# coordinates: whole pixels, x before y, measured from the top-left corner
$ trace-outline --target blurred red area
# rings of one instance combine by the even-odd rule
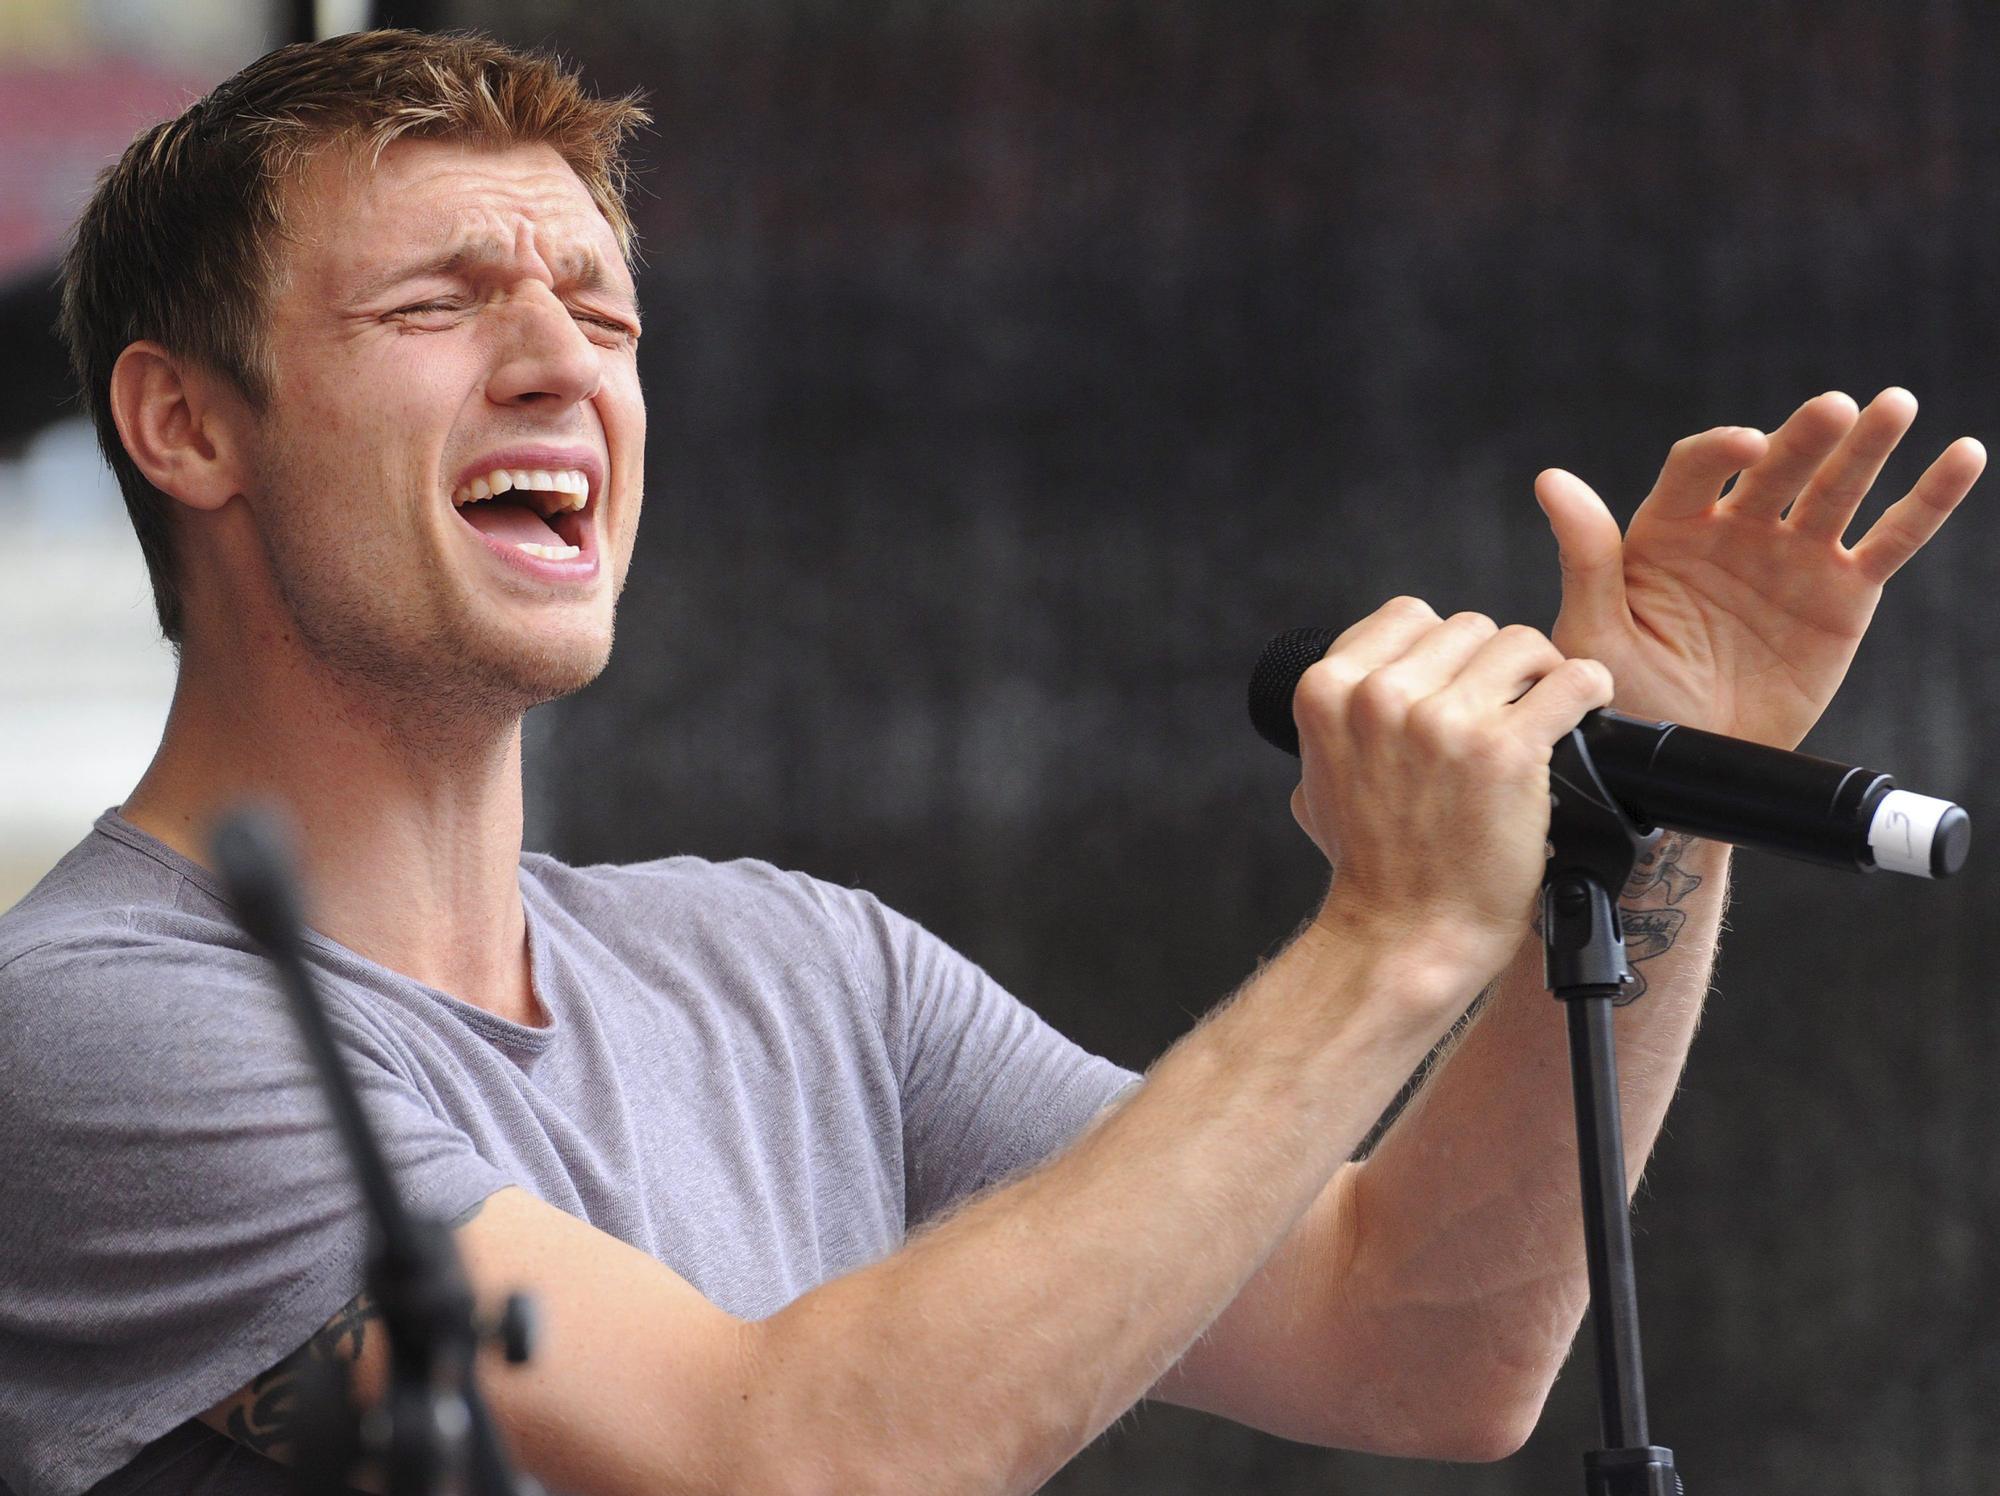
[[[166,68],[123,56],[36,67],[0,64],[0,282],[51,262],[103,166],[114,160],[140,129],[179,110],[205,90],[209,80],[184,67]]]

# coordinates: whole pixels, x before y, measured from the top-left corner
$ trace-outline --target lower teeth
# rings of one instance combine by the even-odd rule
[[[580,554],[580,547],[567,544],[547,545],[530,542],[516,542],[516,548],[538,558],[550,560],[559,560],[572,558]]]

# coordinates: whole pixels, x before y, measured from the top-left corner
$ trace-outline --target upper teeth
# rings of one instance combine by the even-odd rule
[[[584,508],[588,499],[589,479],[581,469],[559,470],[496,469],[461,486],[453,494],[454,506],[487,499],[514,489],[558,495],[561,500],[551,506],[548,512]]]

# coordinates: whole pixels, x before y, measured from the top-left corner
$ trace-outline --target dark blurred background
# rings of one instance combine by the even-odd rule
[[[871,888],[957,943],[1079,1041],[1133,1067],[1148,1064],[1310,910],[1323,872],[1286,812],[1292,766],[1249,734],[1241,696],[1265,636],[1294,622],[1347,622],[1395,592],[1547,626],[1558,598],[1554,546],[1529,490],[1539,467],[1570,466],[1628,515],[1675,437],[1719,422],[1772,426],[1814,392],[1908,384],[1925,402],[1916,433],[1881,485],[1893,496],[1957,433],[1994,443],[2000,11],[1973,3],[1370,4],[849,0],[404,6],[420,24],[472,24],[576,56],[602,90],[645,89],[656,115],[638,195],[651,426],[649,505],[611,670],[586,693],[531,718],[531,838],[573,861],[751,854]],[[2000,1035],[1978,959],[2000,860],[1978,849],[1962,878],[1936,887],[1744,859],[1712,1009],[1638,1208],[1640,1282],[1654,1425],[1698,1496],[1993,1491],[2000,1457],[1995,1069]],[[1894,584],[1842,697],[1806,746],[1964,801],[1990,836],[2000,817],[1987,741],[2000,495],[1984,492]],[[1511,1496],[1580,1489],[1579,1450],[1597,1438],[1586,1346],[1524,1452],[1493,1467],[1412,1464],[1312,1451],[1164,1407],[1129,1417],[1048,1488],[1061,1493],[1347,1492]]]

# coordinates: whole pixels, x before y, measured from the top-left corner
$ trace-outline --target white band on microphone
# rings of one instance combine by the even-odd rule
[[[1933,878],[1933,844],[1941,817],[1954,806],[1952,802],[1893,788],[1884,796],[1874,812],[1867,838],[1877,867],[1883,870]]]

